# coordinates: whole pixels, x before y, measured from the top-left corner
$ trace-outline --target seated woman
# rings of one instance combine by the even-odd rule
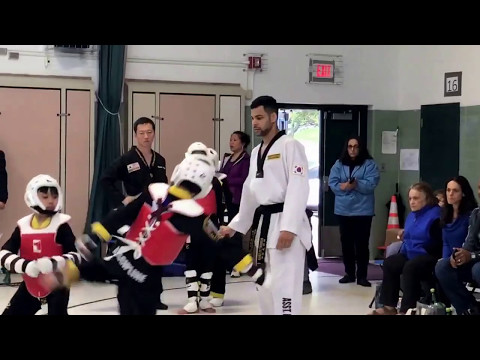
[[[472,292],[465,285],[469,282],[473,282],[480,283],[480,266],[479,262],[480,256],[480,218],[479,207],[472,211],[469,221],[468,233],[462,246],[454,248],[451,257],[442,259],[436,264],[435,273],[442,290],[448,298],[455,309],[456,314],[469,315],[480,315],[480,305]],[[480,198],[480,181],[478,184],[478,194]]]
[[[456,176],[446,182],[445,190],[446,196],[446,203],[442,211],[441,220],[443,243],[443,249],[442,258],[449,258],[453,252],[453,248],[461,248],[464,241],[467,235],[469,218],[471,213],[478,205],[471,187],[467,179],[462,176]]]
[[[441,257],[442,245],[442,233],[440,225],[440,214],[441,210],[437,203],[437,200],[430,185],[420,181],[410,187],[408,196],[411,212],[407,217],[403,234],[403,243],[399,253],[385,259],[383,269],[383,279],[380,300],[384,307],[375,310],[370,314],[377,315],[392,315],[397,314],[396,306],[399,298],[401,276],[403,295],[399,312],[404,315],[409,308],[414,308],[421,295],[422,288],[421,284],[425,281],[433,281],[433,274],[437,260]]]

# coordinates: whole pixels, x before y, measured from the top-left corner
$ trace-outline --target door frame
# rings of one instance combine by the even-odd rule
[[[329,111],[334,112],[358,111],[360,118],[358,119],[359,123],[359,134],[368,148],[368,115],[369,105],[352,105],[344,104],[340,105],[336,104],[310,104],[288,103],[278,103],[278,108],[281,109],[304,110],[316,110],[320,111],[320,121],[319,126],[320,130],[319,157],[320,161],[319,174],[320,181],[322,185],[325,185],[323,180],[325,175],[323,163],[324,161],[324,149],[325,139],[323,138],[325,133],[325,113]],[[319,257],[323,257],[323,252],[324,248],[323,244],[324,222],[324,217],[325,191],[321,191],[321,200],[322,206],[319,207],[318,214],[318,245]]]

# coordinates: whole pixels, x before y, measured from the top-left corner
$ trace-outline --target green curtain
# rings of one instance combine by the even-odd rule
[[[99,83],[97,95],[94,166],[94,172],[85,231],[88,231],[92,222],[102,219],[108,212],[113,207],[111,201],[101,187],[99,181],[104,170],[117,158],[121,155],[119,114],[124,80],[126,45],[101,45],[99,52]]]

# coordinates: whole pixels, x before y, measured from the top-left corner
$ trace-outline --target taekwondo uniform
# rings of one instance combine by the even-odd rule
[[[265,281],[262,286],[257,287],[261,312],[263,314],[277,314],[292,315],[301,313],[302,292],[305,258],[305,251],[311,248],[311,230],[306,212],[306,208],[309,189],[307,172],[308,162],[303,145],[281,130],[261,153],[259,153],[264,141],[252,150],[249,174],[244,185],[239,212],[228,226],[234,230],[245,234],[252,224],[250,248],[257,265],[265,265]],[[289,249],[276,250],[280,231],[288,231],[296,235]]]

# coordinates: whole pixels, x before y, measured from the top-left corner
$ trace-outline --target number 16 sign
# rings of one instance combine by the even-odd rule
[[[451,96],[461,96],[462,78],[462,72],[452,72],[448,73],[445,73],[444,88],[444,97]]]

